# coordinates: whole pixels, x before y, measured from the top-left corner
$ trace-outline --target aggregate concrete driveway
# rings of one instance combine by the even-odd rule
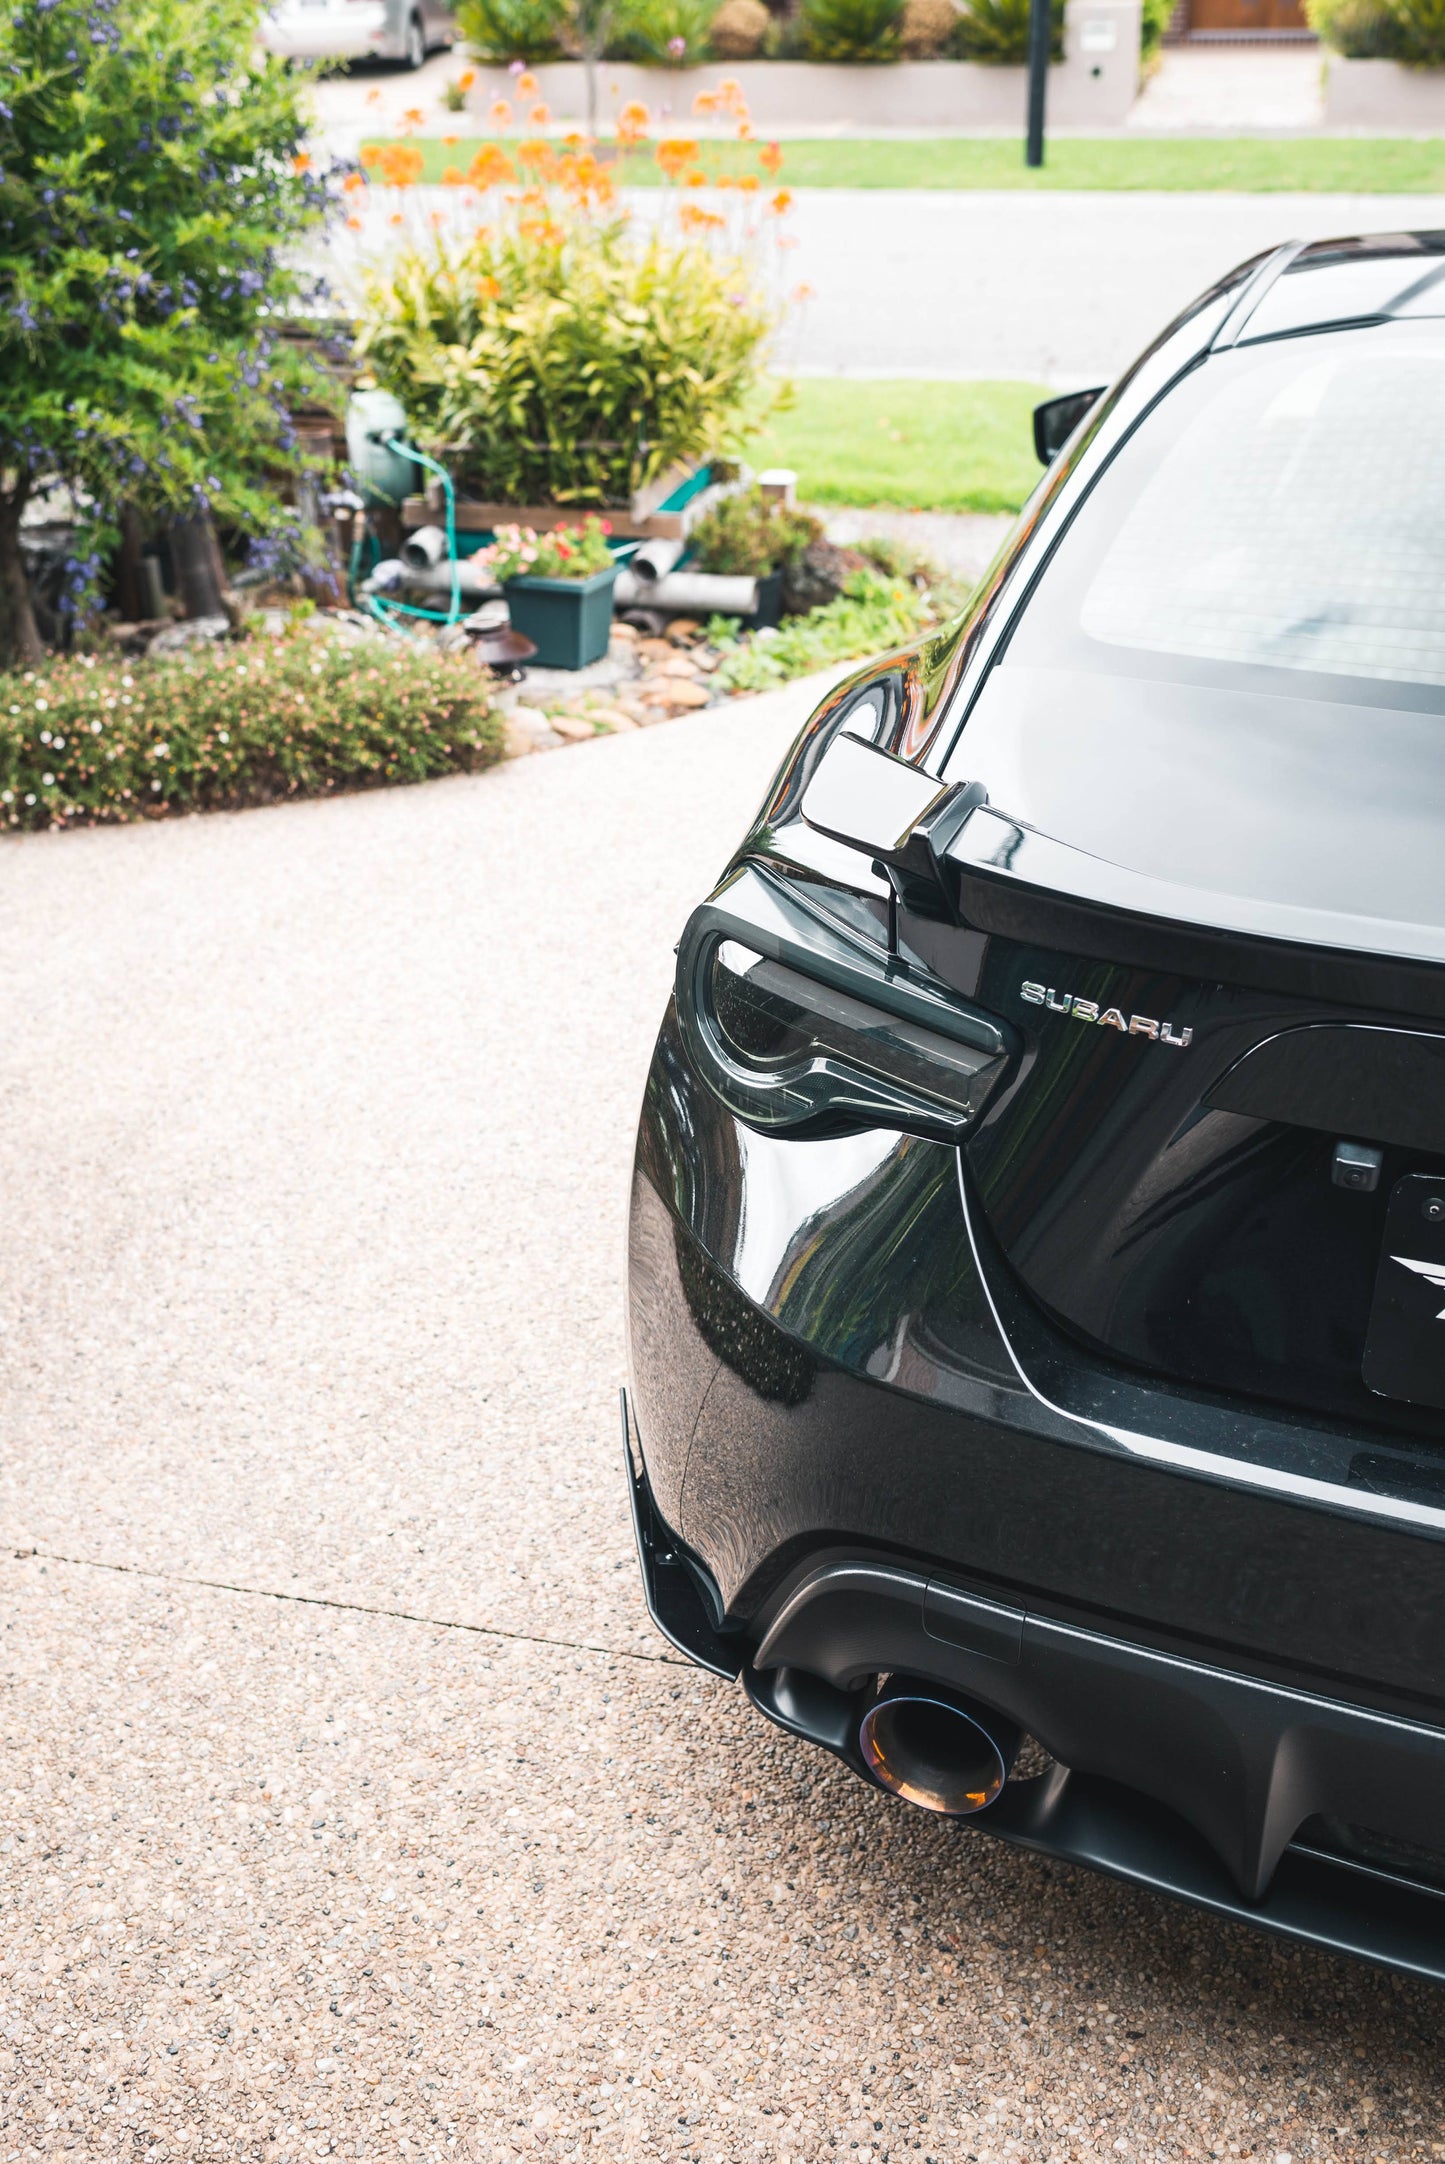
[[[808,697],[798,692],[424,789],[134,830],[9,840],[0,852],[6,990],[0,1164],[6,1208],[0,1271],[0,2160],[28,2157],[805,2160],[1411,2157],[1441,2154],[1437,1993],[1272,1944],[908,1813],[755,1719],[737,1691],[672,1660],[642,1617],[618,1467],[622,1205],[633,1115],[676,930],[750,808]]]

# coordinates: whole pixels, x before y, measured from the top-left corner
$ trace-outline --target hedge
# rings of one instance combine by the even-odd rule
[[[59,659],[40,670],[0,676],[0,825],[29,829],[132,821],[193,811],[220,810],[479,770],[501,757],[503,730],[480,669],[466,654],[444,654],[424,645],[349,640],[299,628],[280,639],[257,637],[206,645],[167,659],[129,662],[85,653]]]

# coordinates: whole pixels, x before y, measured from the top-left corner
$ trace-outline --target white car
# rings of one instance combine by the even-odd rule
[[[289,58],[381,58],[401,61],[413,69],[420,67],[432,49],[454,45],[457,32],[449,0],[278,0],[262,16],[261,39],[270,52]]]

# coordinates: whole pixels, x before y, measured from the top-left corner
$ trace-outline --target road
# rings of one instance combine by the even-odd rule
[[[1054,193],[799,189],[787,228],[796,245],[771,276],[780,297],[806,285],[812,296],[788,313],[776,352],[783,372],[881,377],[1015,378],[1068,387],[1112,379],[1181,308],[1233,266],[1285,239],[1445,226],[1445,197],[1063,191]],[[342,230],[331,241],[330,260],[344,294],[355,294],[360,266],[396,245],[390,202],[375,202],[358,234]],[[408,195],[406,231],[428,236],[430,217],[458,217],[455,191],[417,188]],[[633,191],[631,205],[643,220],[658,213],[657,191]]]
[[[142,828],[8,840],[0,889],[9,996],[0,1056],[0,1182],[9,1202],[0,1272],[0,1614],[4,1688],[0,1767],[0,2157],[533,2159],[998,2164],[1007,2159],[1438,2157],[1437,1995],[1287,1948],[913,1814],[758,1721],[737,1689],[673,1661],[642,1615],[619,1471],[622,1210],[635,1107],[682,917],[720,863],[808,700],[798,688],[751,705],[422,788]]]

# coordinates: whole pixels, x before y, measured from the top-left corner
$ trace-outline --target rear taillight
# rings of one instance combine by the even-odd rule
[[[963,1004],[937,980],[904,966],[805,902],[777,876],[748,866],[692,918],[679,950],[677,1008],[688,1046],[709,1085],[738,1117],[766,1129],[848,1124],[896,1127],[954,1141],[974,1122],[1007,1068],[1010,1047],[1001,1024]]]

